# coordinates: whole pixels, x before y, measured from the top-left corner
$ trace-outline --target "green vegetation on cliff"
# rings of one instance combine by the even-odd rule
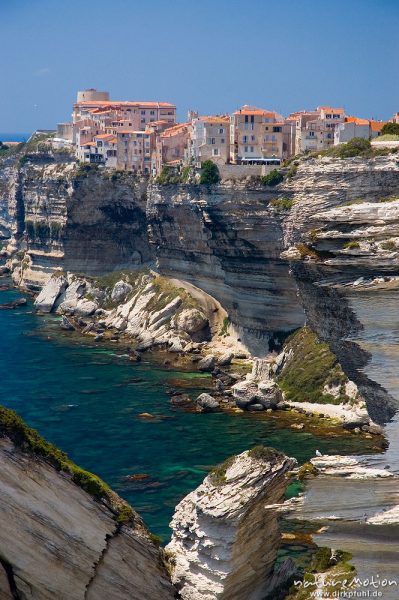
[[[201,165],[200,184],[215,184],[220,181],[220,177],[219,170],[217,166],[214,162],[210,160],[205,160]]]
[[[65,453],[43,438],[35,429],[28,427],[24,421],[13,411],[4,407],[0,406],[0,437],[7,437],[19,448],[24,452],[42,458],[58,470],[72,475],[72,481],[97,500],[107,499],[115,512],[117,523],[124,523],[134,519],[134,513],[131,507],[111,490],[108,485],[97,476],[82,469],[72,462]]]
[[[345,385],[347,378],[339,364],[337,359],[326,343],[319,341],[315,333],[306,326],[297,331],[288,338],[284,348],[287,358],[277,380],[281,388],[285,393],[288,400],[293,401],[338,404],[350,401],[345,392]],[[340,389],[337,397],[324,391],[325,385]]]
[[[273,169],[271,172],[261,178],[261,181],[264,186],[274,187],[275,186],[282,182],[284,178],[282,173],[276,169]]]

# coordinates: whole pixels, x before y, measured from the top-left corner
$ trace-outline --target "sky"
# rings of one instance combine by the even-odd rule
[[[92,87],[110,92],[112,99],[170,101],[177,105],[179,120],[184,120],[189,109],[196,109],[202,114],[229,113],[245,103],[277,111],[284,115],[296,110],[324,105],[343,106],[350,115],[387,120],[399,109],[399,0],[335,0],[331,2],[312,0],[150,0],[0,0],[0,34],[2,53],[0,64],[0,132],[29,132],[39,128],[55,128],[57,122],[69,120],[77,90]]]

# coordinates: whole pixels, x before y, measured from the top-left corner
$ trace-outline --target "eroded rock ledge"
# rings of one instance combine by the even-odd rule
[[[171,526],[173,530],[172,540],[167,547],[173,566],[172,579],[184,600],[255,600],[264,598],[280,542],[280,535],[275,504],[281,502],[287,484],[286,473],[295,466],[296,461],[275,450],[260,446],[229,459],[210,473],[196,490],[184,498],[177,507]]]

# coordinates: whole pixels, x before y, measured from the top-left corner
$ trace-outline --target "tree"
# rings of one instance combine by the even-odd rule
[[[273,169],[271,172],[266,175],[262,177],[262,181],[263,185],[272,187],[277,185],[283,181],[283,175],[277,169]]]
[[[219,170],[217,166],[214,162],[210,160],[205,160],[201,165],[201,169],[200,184],[214,184],[220,182],[220,175]]]
[[[387,122],[389,123],[385,123],[381,130],[381,135],[389,134],[390,135],[399,135],[399,123]]]

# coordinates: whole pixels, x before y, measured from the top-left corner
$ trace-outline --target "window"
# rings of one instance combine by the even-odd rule
[[[245,136],[247,135],[243,136],[243,143],[245,144],[248,140],[247,136]]]
[[[103,143],[102,141],[98,141],[97,143],[98,147],[102,147]]]
[[[145,118],[141,118],[141,123],[145,123]]]
[[[215,138],[211,138],[211,143],[213,146],[216,142]]]
[[[219,154],[219,150],[220,149],[216,148],[214,149],[213,150],[213,156],[218,156]]]
[[[247,152],[248,154],[249,149],[248,151],[248,146],[245,146],[244,150],[246,154]]]
[[[314,137],[315,134],[314,131],[309,131],[308,133],[309,137]]]
[[[269,134],[266,134],[264,138],[264,141],[267,142],[269,141]]]
[[[146,113],[146,111],[145,110],[141,110],[141,115],[145,115]]]
[[[254,148],[252,145],[250,148],[250,152],[254,153],[252,152],[254,152]]]
[[[253,134],[251,137],[251,141],[255,141],[255,137]]]
[[[221,144],[224,144],[225,143],[225,139],[223,138],[221,138],[220,142],[221,140]]]
[[[220,128],[219,130],[219,134],[224,134],[224,128]]]
[[[276,127],[273,127],[273,132],[281,132],[282,130],[282,128],[278,126],[274,126]]]
[[[155,111],[153,110],[151,110],[150,113],[150,115],[155,115]]]

